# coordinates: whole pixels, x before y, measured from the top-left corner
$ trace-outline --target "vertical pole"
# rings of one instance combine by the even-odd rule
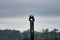
[[[32,16],[31,15],[29,19],[30,23],[30,40],[34,40],[34,17]]]
[[[34,40],[34,22],[32,21],[30,21],[30,40]]]

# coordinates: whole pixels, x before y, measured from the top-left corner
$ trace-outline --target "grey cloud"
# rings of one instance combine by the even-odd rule
[[[36,0],[36,2],[34,2],[34,0],[33,1],[32,0],[31,1],[29,0],[29,1],[26,0],[26,1],[23,1],[21,0],[19,1],[19,0],[16,1],[16,0],[15,1],[13,0],[13,1],[7,1],[8,0],[2,1],[0,0],[0,17],[17,17],[17,16],[25,16],[29,14],[30,8],[32,12],[31,13],[36,15],[39,15],[39,16],[60,16],[60,1],[59,0],[50,0],[48,1],[48,0],[46,0],[45,3],[44,0]],[[31,2],[32,1],[32,3]],[[30,2],[29,1],[30,1]],[[41,1],[41,2],[40,2]]]

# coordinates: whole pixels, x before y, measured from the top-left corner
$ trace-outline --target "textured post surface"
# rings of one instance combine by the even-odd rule
[[[34,40],[34,19],[35,21],[34,16],[30,15],[29,19],[30,23],[30,40]]]

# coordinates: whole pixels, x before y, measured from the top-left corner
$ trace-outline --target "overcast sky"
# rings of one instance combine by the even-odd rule
[[[0,29],[14,29],[22,31],[21,32],[25,30],[29,29],[30,25],[29,27],[29,16],[30,14],[34,15],[35,19],[35,26],[34,24],[35,28],[35,31],[41,31],[43,29],[49,28],[47,29],[52,30],[55,28],[56,28],[60,31],[59,27],[60,29],[60,0],[0,0]],[[30,13],[30,11],[31,11],[31,12]]]

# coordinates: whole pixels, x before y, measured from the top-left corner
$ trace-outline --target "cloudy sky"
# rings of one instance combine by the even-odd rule
[[[34,22],[35,26],[34,24],[35,28],[35,31],[42,31],[42,29],[44,29],[48,28],[50,31],[54,29],[55,28],[56,28],[60,31],[59,27],[60,29],[60,0],[0,0],[0,29],[4,30],[5,29],[12,29],[13,30],[14,29],[22,31],[21,32],[30,28],[29,23],[29,16],[30,14],[34,15],[35,19],[35,24]],[[31,11],[31,12],[30,13],[30,11]]]

